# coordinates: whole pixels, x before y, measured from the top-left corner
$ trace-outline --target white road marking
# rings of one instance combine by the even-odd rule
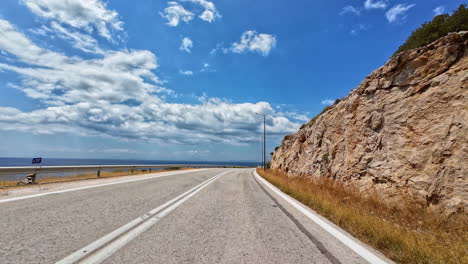
[[[197,193],[223,175],[228,173],[231,171],[225,171],[213,177],[189,190],[138,218],[119,228],[90,244],[57,262],[57,264],[74,263],[100,263],[112,255],[139,235],[155,224],[161,219]]]
[[[9,202],[21,200],[33,198],[44,196],[52,194],[57,194],[69,192],[82,190],[100,187],[118,184],[125,183],[140,181],[145,180],[157,178],[170,176],[179,174],[183,174],[193,172],[206,170],[208,169],[202,169],[198,170],[189,170],[181,172],[168,172],[167,174],[161,175],[157,175],[143,178],[127,180],[120,181],[100,184],[96,185],[87,186],[68,189],[48,192],[35,194],[10,198],[0,200],[0,203],[4,203]]]
[[[370,251],[325,221],[318,216],[314,214],[310,211],[304,208],[305,206],[301,204],[289,196],[267,181],[262,177],[255,171],[254,173],[256,178],[278,195],[309,218],[336,238],[355,252],[370,263],[375,264],[389,264],[385,260],[374,254]]]

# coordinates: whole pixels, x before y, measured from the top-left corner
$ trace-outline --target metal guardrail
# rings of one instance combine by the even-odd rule
[[[0,175],[32,174],[49,173],[71,172],[88,171],[96,171],[99,177],[100,171],[111,170],[127,170],[132,171],[138,169],[148,169],[151,171],[152,168],[210,168],[231,167],[235,167],[230,165],[217,165],[195,164],[163,164],[161,165],[88,165],[66,166],[40,166],[10,167],[0,167]]]

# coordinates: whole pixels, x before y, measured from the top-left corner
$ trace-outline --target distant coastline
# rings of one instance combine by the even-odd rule
[[[242,161],[186,161],[164,160],[147,160],[125,159],[90,159],[68,158],[51,158],[43,157],[41,165],[44,166],[56,166],[79,165],[128,165],[132,164],[139,165],[146,165],[169,164],[196,164],[219,165],[223,165],[244,166],[253,167],[257,166],[260,162]],[[0,167],[19,166],[32,166],[31,162],[33,157],[29,158],[20,157],[0,157]]]

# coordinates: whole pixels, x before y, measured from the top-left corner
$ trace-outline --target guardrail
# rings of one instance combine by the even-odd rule
[[[47,173],[56,174],[60,174],[51,177],[54,178],[59,179],[63,177],[70,177],[70,173],[75,175],[73,177],[81,176],[74,173],[82,172],[96,172],[96,176],[97,178],[101,177],[101,171],[106,172],[120,170],[124,170],[129,172],[129,174],[133,174],[135,170],[142,170],[150,172],[154,169],[186,168],[210,168],[233,167],[238,167],[240,166],[226,165],[192,164],[161,164],[159,165],[87,165],[65,166],[36,166],[14,167],[0,167],[0,183],[0,187],[6,187],[15,185],[33,184],[37,183],[37,180],[43,182],[43,178],[42,175],[47,175]],[[51,175],[47,178],[50,179]],[[62,172],[65,175],[61,175]],[[22,179],[21,177],[27,177]]]
[[[88,165],[66,166],[36,166],[14,167],[0,167],[0,175],[6,175],[29,174],[50,173],[71,172],[92,171],[96,171],[99,177],[101,170],[128,170],[132,172],[136,169],[148,169],[150,172],[152,168],[210,168],[231,167],[235,167],[230,165],[217,165],[195,164],[163,164],[161,165]]]

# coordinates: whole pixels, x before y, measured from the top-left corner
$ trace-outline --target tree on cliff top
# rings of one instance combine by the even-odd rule
[[[411,34],[403,45],[401,45],[394,55],[400,52],[424,46],[438,39],[447,35],[448,33],[453,32],[465,31],[468,30],[468,9],[466,8],[466,4],[462,4],[452,15],[446,14],[435,16],[431,22],[426,22],[414,31]]]

